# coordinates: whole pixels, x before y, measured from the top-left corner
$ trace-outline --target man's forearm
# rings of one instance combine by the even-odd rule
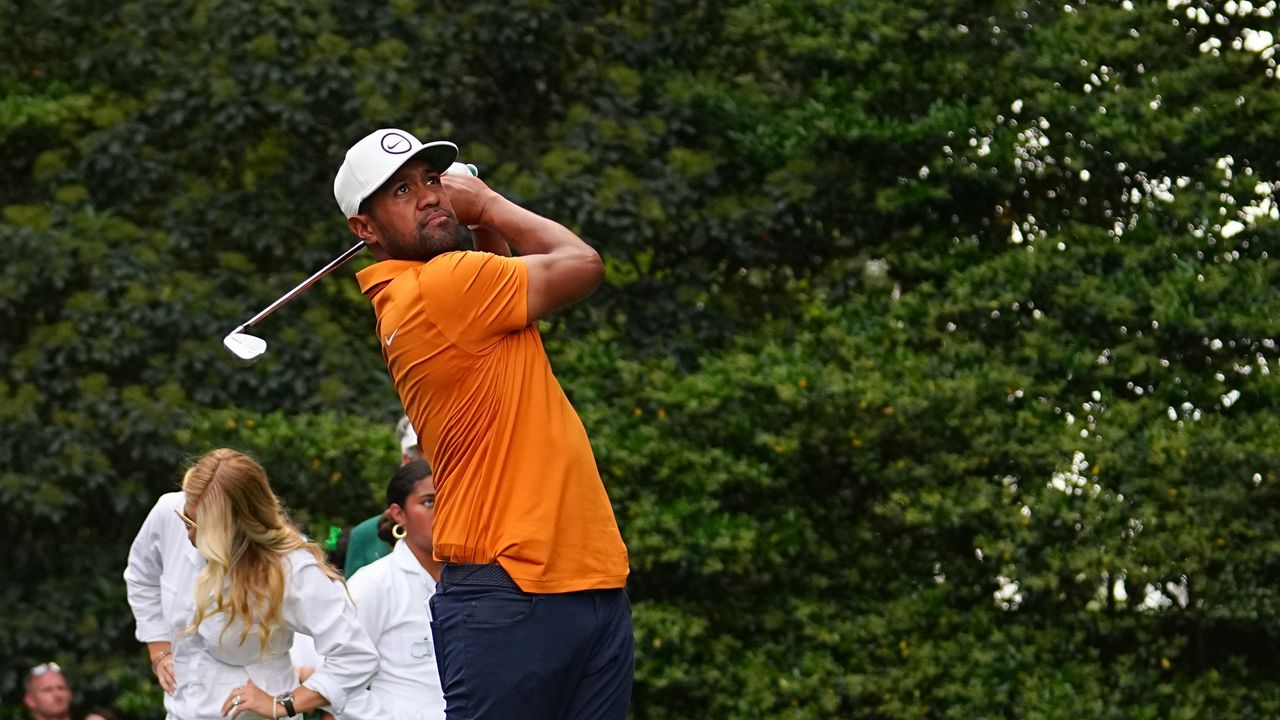
[[[474,246],[477,251],[487,252],[506,257],[510,257],[512,253],[508,239],[495,229],[491,227],[475,226],[472,230],[474,241]]]
[[[501,196],[497,196],[485,206],[480,225],[498,232],[522,257],[535,254],[582,253],[596,254],[594,250],[576,235],[560,224],[521,207]]]

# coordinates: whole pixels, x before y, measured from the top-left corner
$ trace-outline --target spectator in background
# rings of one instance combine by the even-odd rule
[[[418,437],[407,416],[402,416],[396,427],[396,433],[402,453],[402,465],[422,458]]]
[[[352,528],[349,534],[344,567],[344,575],[349,578],[359,569],[390,553],[391,549],[390,545],[379,537],[378,526],[384,514],[380,513],[361,522]],[[396,432],[402,456],[401,461],[402,465],[421,458],[421,453],[416,432],[405,415],[397,424]]]
[[[70,720],[70,709],[72,694],[59,665],[53,661],[34,666],[28,673],[25,684],[24,703],[33,720]]]
[[[338,575],[324,563],[319,548],[305,541],[290,527],[260,465],[241,453],[221,448],[207,454],[185,473],[183,493],[164,496],[149,516],[133,545],[125,576],[130,604],[138,623],[138,638],[148,644],[154,671],[166,693],[165,702],[170,720],[220,720],[225,717],[289,717],[327,704],[341,710],[349,695],[364,688],[377,667],[377,654],[359,623]],[[296,632],[311,635],[324,664],[301,685],[287,653]],[[185,527],[179,543],[170,529],[169,515]]]
[[[421,459],[403,464],[391,478],[386,489],[387,513],[392,522],[383,539],[395,546],[390,554],[364,567],[349,579],[348,586],[356,604],[358,617],[379,651],[381,665],[368,691],[354,696],[341,716],[342,720],[378,720],[385,717],[406,720],[443,720],[445,708],[426,605],[435,589],[442,564],[433,558],[432,531],[434,520],[435,491],[429,465]]]
[[[115,711],[107,708],[95,708],[85,716],[84,720],[123,720],[123,717]]]
[[[127,598],[136,623],[136,638],[148,646],[153,672],[166,695],[174,695],[176,687],[172,649],[173,633],[164,609],[179,604],[190,604],[194,591],[193,570],[203,566],[205,562],[188,537],[187,528],[179,515],[186,499],[181,491],[164,494],[157,500],[132,544],[124,576],[127,588]],[[301,683],[322,661],[310,636],[296,632],[290,654]],[[166,707],[174,700],[165,697]]]

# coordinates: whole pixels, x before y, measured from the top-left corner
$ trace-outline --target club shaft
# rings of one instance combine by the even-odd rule
[[[308,278],[276,300],[243,324],[236,331],[255,326],[259,322],[270,315],[280,307],[286,304],[311,285],[347,262],[360,252],[365,246],[364,242],[360,241]]]

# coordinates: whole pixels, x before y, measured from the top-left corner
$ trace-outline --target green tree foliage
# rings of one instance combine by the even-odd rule
[[[220,337],[351,243],[328,190],[346,146],[381,124],[454,139],[497,190],[574,228],[603,252],[610,276],[597,296],[546,325],[552,359],[589,430],[631,551],[638,655],[635,718],[1269,717],[1280,713],[1280,683],[1269,657],[1280,607],[1274,533],[1280,478],[1276,327],[1280,95],[1276,91],[1276,2],[922,3],[789,1],[432,4],[152,0],[115,4],[0,0],[0,241],[9,252],[0,277],[0,500],[11,527],[10,582],[0,589],[0,696],[14,704],[26,666],[57,657],[83,695],[158,717],[159,693],[134,642],[120,577],[129,541],[155,496],[176,486],[184,459],[223,443],[259,454],[295,514],[315,531],[367,517],[396,458],[390,429],[399,408],[381,365],[367,307],[346,270],[314,287],[262,327],[273,349],[253,367],[234,363]]]

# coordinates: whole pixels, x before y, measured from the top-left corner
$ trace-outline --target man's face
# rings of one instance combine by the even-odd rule
[[[368,221],[368,231],[376,235],[376,243],[390,259],[427,261],[440,254],[460,249],[463,233],[438,174],[426,161],[414,159],[407,162],[385,183],[366,200],[362,208]]]
[[[67,717],[71,700],[71,692],[62,673],[51,670],[31,679],[30,688],[24,698],[24,703],[35,719]]]

